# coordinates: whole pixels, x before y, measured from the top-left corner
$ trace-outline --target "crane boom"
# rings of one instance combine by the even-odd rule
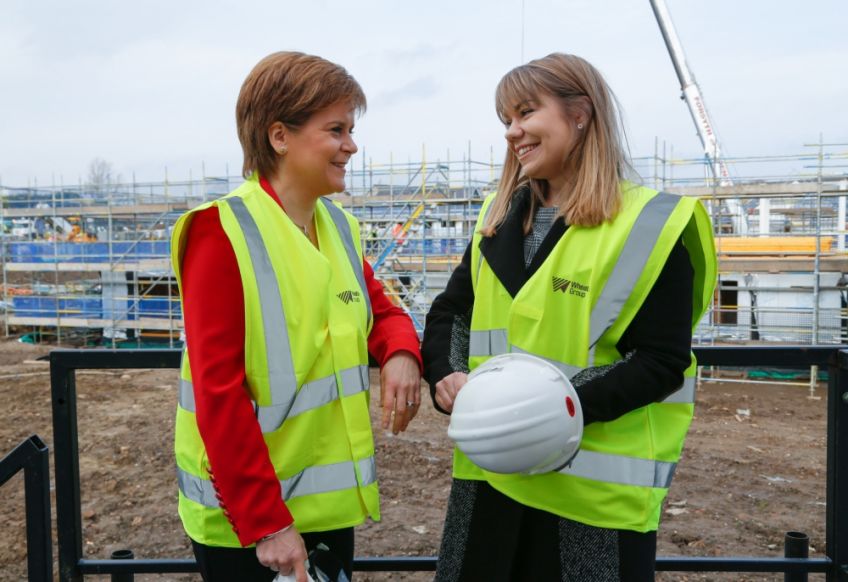
[[[688,65],[683,48],[675,29],[669,12],[664,0],[649,0],[681,86],[682,94],[696,127],[697,132],[713,174],[721,186],[727,186],[733,183],[726,165],[722,159],[720,146],[699,87]],[[743,209],[737,200],[727,199],[726,203],[733,216],[734,231],[740,234],[747,234],[747,221]]]

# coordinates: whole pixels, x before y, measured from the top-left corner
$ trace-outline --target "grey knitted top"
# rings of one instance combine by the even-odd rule
[[[526,235],[524,241],[524,249],[525,267],[529,267],[532,260],[541,244],[551,227],[558,213],[558,207],[538,207],[534,218],[531,232]]]

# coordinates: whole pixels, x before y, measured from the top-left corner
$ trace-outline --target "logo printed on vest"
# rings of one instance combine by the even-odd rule
[[[559,291],[566,293],[568,288],[572,281],[557,277],[552,277],[553,289],[554,292]]]
[[[564,294],[568,294],[583,298],[589,290],[589,286],[581,284],[575,281],[559,277],[553,276],[552,281],[553,292],[556,293],[558,290]]]
[[[337,297],[346,304],[353,302],[360,302],[360,292],[355,290],[348,290],[337,294]]]

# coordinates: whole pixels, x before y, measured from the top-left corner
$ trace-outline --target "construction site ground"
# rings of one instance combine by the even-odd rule
[[[801,531],[810,535],[810,556],[823,557],[825,521],[826,395],[822,385],[811,399],[807,387],[729,383],[701,383],[694,422],[663,513],[657,553],[662,556],[782,556],[785,531]],[[177,391],[177,370],[80,371],[77,378],[82,512],[85,557],[107,559],[114,550],[131,549],[137,558],[184,558],[192,556],[176,512],[176,483],[172,450],[173,422]],[[451,448],[445,432],[449,420],[431,408],[425,386],[422,410],[407,432],[395,437],[375,429],[384,520],[358,527],[356,553],[360,556],[431,556],[437,554],[450,482]],[[38,434],[53,449],[48,365],[39,359],[52,349],[6,340],[0,343],[0,400],[3,412],[0,427],[0,454],[4,455],[31,434]],[[19,473],[0,489],[0,580],[18,581],[26,578],[23,476]],[[661,573],[657,580],[782,581],[782,574]],[[356,573],[355,580],[432,580],[432,573]],[[139,580],[200,580],[193,575],[145,575]],[[372,413],[377,418],[378,375],[372,369]],[[823,575],[810,575],[811,580],[824,580]]]

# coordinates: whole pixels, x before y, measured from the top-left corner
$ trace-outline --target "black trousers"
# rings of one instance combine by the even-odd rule
[[[191,540],[195,556],[204,582],[270,582],[277,576],[275,572],[260,564],[256,556],[255,548],[237,548],[208,546]],[[354,528],[344,528],[344,529],[302,534],[308,553],[321,544],[326,545],[340,563],[348,578],[351,578],[354,550]]]

